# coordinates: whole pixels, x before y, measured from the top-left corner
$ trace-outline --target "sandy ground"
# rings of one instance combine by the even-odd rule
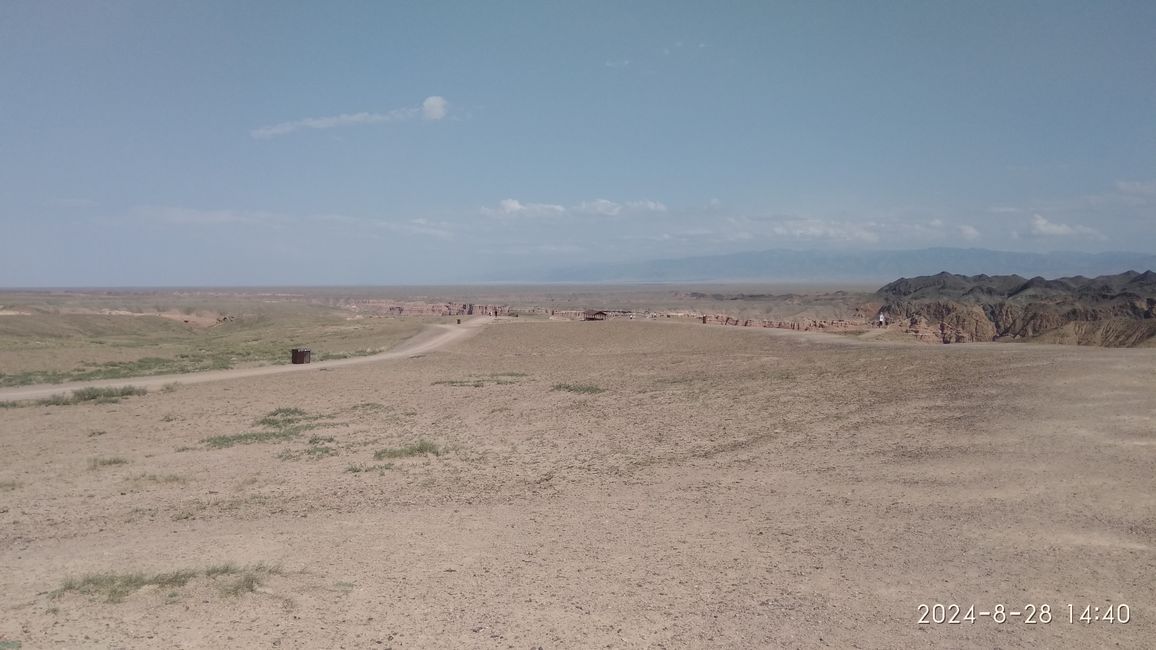
[[[442,348],[380,362],[199,383],[114,404],[0,409],[0,638],[26,647],[532,648],[571,647],[1002,647],[1151,647],[1156,635],[1156,497],[1156,351],[1025,345],[928,346],[794,332],[639,322],[570,323],[508,321]],[[280,565],[254,591],[227,596],[219,578],[198,578],[177,589],[144,587],[117,603],[75,592],[52,594],[70,576],[107,572],[198,570],[225,563]],[[297,439],[212,449],[204,438],[253,431],[257,419],[282,406],[326,417]],[[954,625],[917,625],[919,604],[975,604],[977,612],[1051,605],[1051,623],[1026,624],[1023,616]],[[1128,604],[1130,623],[1067,623],[1068,606]],[[435,442],[446,453],[378,461],[373,452],[423,440]],[[600,394],[553,390],[560,383],[598,386]],[[93,458],[123,458],[127,463],[88,469]],[[328,445],[334,454],[311,460],[308,449]]]

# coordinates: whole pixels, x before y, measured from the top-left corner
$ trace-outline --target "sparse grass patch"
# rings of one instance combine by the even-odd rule
[[[282,460],[298,460],[304,458],[311,460],[317,460],[329,456],[337,455],[337,450],[328,446],[311,446],[299,451],[285,450],[278,454],[278,458]]]
[[[0,374],[0,386],[18,386],[45,383],[56,384],[77,381],[87,381],[161,375],[166,374],[179,374],[206,370],[227,369],[233,366],[229,350],[213,354],[181,354],[174,358],[146,357],[132,361],[122,361],[98,363],[84,362],[80,367],[67,371],[31,371],[13,374]]]
[[[351,464],[347,466],[345,471],[351,473],[362,473],[374,471],[382,471],[393,468],[392,463],[386,463],[375,465],[355,464]]]
[[[595,385],[575,384],[563,383],[553,384],[552,390],[584,394],[596,394],[605,392],[605,389]]]
[[[15,640],[0,640],[0,650],[20,650],[22,647],[22,642]],[[54,612],[48,612],[51,613],[56,613]]]
[[[480,388],[485,386],[484,382],[480,380],[441,380],[433,382],[431,385],[445,385],[459,387],[469,387]]]
[[[71,591],[92,597],[103,597],[107,603],[117,603],[142,588],[150,586],[169,589],[184,587],[192,580],[201,577],[213,580],[221,576],[237,576],[236,580],[220,588],[224,595],[237,596],[254,591],[264,577],[280,573],[280,568],[261,564],[243,567],[232,564],[213,565],[203,570],[182,570],[153,574],[135,573],[104,573],[90,574],[77,578],[67,578],[60,587],[49,594],[53,598],[58,598]],[[167,597],[174,598],[174,592],[170,592]]]
[[[365,320],[354,332],[349,332],[346,309],[322,308],[302,300],[257,304],[249,299],[216,298],[193,305],[198,322],[217,316],[216,327],[188,327],[163,318],[102,317],[57,313],[59,307],[110,308],[146,315],[155,307],[138,298],[127,298],[119,305],[103,299],[72,297],[53,298],[42,314],[17,328],[5,327],[4,342],[37,347],[45,343],[71,350],[68,356],[49,355],[20,362],[46,365],[15,365],[0,368],[0,387],[113,379],[131,383],[135,377],[189,373],[253,365],[277,365],[289,363],[289,349],[308,339],[316,350],[334,350],[341,356],[352,356],[389,348],[421,330],[427,319],[406,318]],[[148,356],[104,361],[111,350],[124,350],[127,354]],[[100,356],[82,361],[88,352]],[[171,314],[181,306],[165,310]]]
[[[337,454],[337,451],[331,447],[325,446],[316,446],[305,449],[304,453],[312,459],[316,459]]]
[[[292,407],[282,407],[272,411],[256,422],[257,425],[271,427],[282,427],[294,424],[307,418],[306,412],[300,408]]]
[[[194,451],[199,448],[188,446],[182,446],[175,449],[175,453],[180,453],[190,451]]]
[[[481,388],[489,384],[502,385],[508,385],[516,383],[519,379],[529,376],[525,373],[515,372],[503,372],[501,373],[493,373],[466,379],[450,380],[442,380],[433,382],[432,385],[445,385],[459,387],[466,387]]]
[[[284,441],[296,437],[302,430],[296,427],[271,431],[253,432],[231,435],[224,435],[212,436],[201,441],[211,448],[218,449],[231,447],[237,445],[244,445],[268,442]]]
[[[260,577],[253,573],[245,573],[228,585],[222,587],[222,593],[235,597],[247,593],[254,592],[260,583]]]
[[[178,419],[175,415],[167,414],[161,418],[161,421],[167,423],[175,421]]]
[[[388,458],[402,458],[430,454],[438,457],[444,451],[434,443],[427,440],[420,440],[415,443],[397,448],[388,448],[377,451],[374,455],[375,460],[382,460]]]
[[[123,574],[109,573],[89,574],[79,578],[67,578],[60,588],[50,593],[50,597],[57,598],[71,591],[91,596],[104,596],[105,602],[114,603],[122,602],[125,597],[146,586],[171,587],[182,587],[196,576],[197,572],[186,570],[149,575],[142,573],[127,573]]]
[[[102,467],[129,464],[128,460],[122,457],[96,457],[92,458],[89,458],[87,464],[88,469],[93,470],[98,469]]]
[[[207,577],[215,577],[221,575],[226,575],[235,574],[241,571],[241,568],[232,563],[226,563],[224,564],[208,566],[204,571],[204,575]]]
[[[349,408],[357,411],[376,412],[386,410],[390,408],[383,404],[374,402],[365,402],[363,403],[356,404]]]
[[[75,390],[70,394],[60,394],[37,400],[0,401],[0,408],[17,408],[35,406],[65,406],[86,403],[105,404],[118,403],[122,398],[146,394],[147,390],[143,388],[134,386],[123,386],[106,388],[90,387]]]
[[[90,387],[74,390],[71,395],[57,395],[36,401],[35,404],[51,406],[72,405],[88,402],[100,404],[118,403],[123,397],[142,395],[147,393],[146,389],[134,386],[104,388]]]
[[[314,361],[323,361],[344,359],[374,355],[384,352],[387,348],[368,348],[366,349],[340,352],[324,352],[314,355]]]
[[[12,491],[18,488],[20,484],[16,481],[0,481],[0,491]]]
[[[236,597],[253,592],[262,584],[264,578],[270,575],[278,575],[282,573],[279,567],[261,563],[251,566],[238,568],[229,574],[238,576],[235,580],[221,588],[222,593],[228,596]],[[234,565],[226,565],[233,568]]]
[[[188,479],[179,475],[171,474],[160,475],[151,473],[142,473],[129,477],[125,480],[135,481],[133,482],[143,481],[159,483],[185,483]]]
[[[301,433],[321,426],[313,421],[329,417],[320,415],[309,415],[301,409],[293,407],[282,407],[271,412],[256,422],[268,430],[229,435],[212,436],[201,441],[209,447],[217,449],[241,445],[283,441],[295,438]]]
[[[293,426],[298,426],[306,422],[310,422],[324,419],[328,416],[320,415],[308,415],[304,410],[294,407],[283,407],[274,410],[256,422],[257,425],[272,428],[283,428]]]
[[[164,384],[161,389],[161,393],[170,393],[174,392],[181,386],[181,382],[174,382],[176,381]]]

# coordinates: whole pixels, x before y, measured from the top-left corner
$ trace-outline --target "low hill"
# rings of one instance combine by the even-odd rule
[[[958,342],[1028,339],[1050,342],[1125,347],[1156,344],[1156,273],[1150,270],[1142,273],[1134,271],[1094,277],[1074,276],[1049,280],[1039,276],[1027,279],[1018,275],[960,275],[943,272],[935,275],[899,279],[879,289],[876,294],[893,320],[905,321],[909,329],[922,335],[941,338],[945,343]]]

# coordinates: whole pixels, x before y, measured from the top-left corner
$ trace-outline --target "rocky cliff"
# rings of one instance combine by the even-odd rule
[[[998,276],[964,276],[947,273],[913,278],[902,278],[879,289],[877,293],[891,322],[924,339],[938,339],[945,343],[1015,339],[1028,339],[1060,343],[1127,347],[1156,344],[1156,273],[1150,270],[1142,273],[1133,271],[1091,278],[1076,276],[1049,280],[1039,277],[1028,279],[1016,275]]]

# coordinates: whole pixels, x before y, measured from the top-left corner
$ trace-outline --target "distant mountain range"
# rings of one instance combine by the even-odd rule
[[[542,272],[537,280],[549,282],[679,282],[752,280],[888,282],[898,277],[930,275],[943,271],[963,275],[991,274],[1052,277],[1063,276],[1095,276],[1119,273],[1127,269],[1156,269],[1156,254],[1120,252],[1096,253],[1063,252],[1037,253],[1001,251],[976,248],[929,248],[910,250],[860,251],[816,251],[776,250],[610,264],[591,264]]]

